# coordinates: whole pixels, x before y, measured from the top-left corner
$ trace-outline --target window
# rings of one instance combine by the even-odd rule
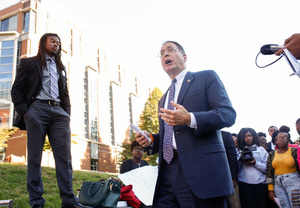
[[[112,83],[109,88],[109,94],[110,110],[110,143],[113,145],[115,145],[115,137],[114,130],[115,132],[114,123],[114,118],[113,103],[113,90]]]
[[[8,18],[1,21],[1,28],[0,30],[3,31],[17,31],[17,15],[13,15],[15,16],[12,16]]]
[[[10,107],[11,97],[10,90],[11,92],[12,80],[13,63],[14,57],[14,42],[15,41],[12,40],[8,41],[4,41],[0,42],[0,125],[8,125],[9,121]]]
[[[27,11],[29,12],[25,12],[23,18],[23,30],[25,33],[30,31],[28,30],[30,30],[35,33],[35,26],[36,16],[36,12],[32,11]]]
[[[94,171],[98,171],[98,160],[96,160],[92,159],[91,162],[91,170]]]
[[[84,100],[85,110],[84,114],[85,124],[85,137],[88,139],[95,140],[93,141],[98,141],[99,134],[98,125],[98,105],[97,98],[98,100],[97,92],[98,94],[97,81],[97,74],[93,69],[89,68],[87,68],[85,73],[84,82]]]
[[[24,13],[23,22],[23,31],[25,32],[29,32],[29,26],[30,16],[30,12],[29,11]]]

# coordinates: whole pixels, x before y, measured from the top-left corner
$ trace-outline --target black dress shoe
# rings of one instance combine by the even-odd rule
[[[63,205],[60,207],[65,208],[93,208],[89,206],[85,206],[79,203],[71,205]]]
[[[37,204],[31,207],[34,208],[43,208],[44,206],[45,205]]]

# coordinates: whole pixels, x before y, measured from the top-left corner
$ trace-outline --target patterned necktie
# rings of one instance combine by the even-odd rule
[[[56,65],[55,61],[51,58],[49,58],[50,62],[50,79],[51,83],[50,88],[50,93],[53,98],[57,98],[59,96],[58,83],[58,78]]]
[[[164,131],[163,148],[163,157],[169,165],[173,157],[173,146],[172,142],[173,134],[173,126],[168,124],[167,122],[164,122],[164,127],[165,133]],[[172,83],[169,89],[169,95],[168,106],[167,108],[171,110],[174,110],[174,108],[171,104],[170,101],[174,101],[175,89],[175,85],[176,79],[174,79],[173,78]]]

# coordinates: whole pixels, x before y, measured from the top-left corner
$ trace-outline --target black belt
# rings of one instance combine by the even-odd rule
[[[41,102],[46,103],[52,106],[60,106],[60,102],[58,102],[50,100],[38,100]]]

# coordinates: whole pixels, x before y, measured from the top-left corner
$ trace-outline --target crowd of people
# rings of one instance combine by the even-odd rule
[[[279,129],[275,126],[270,126],[268,132],[271,138],[270,142],[266,144],[266,134],[262,132],[257,132],[251,128],[242,128],[238,134],[232,133],[232,140],[235,141],[238,167],[238,182],[239,198],[236,198],[240,203],[235,202],[235,204],[229,203],[229,207],[255,208],[278,207],[276,201],[283,208],[300,207],[300,184],[299,165],[300,161],[296,156],[300,154],[299,143],[299,137],[293,141],[289,133],[290,129],[289,127],[282,125]],[[296,122],[296,128],[299,135],[300,135],[300,117]]]

